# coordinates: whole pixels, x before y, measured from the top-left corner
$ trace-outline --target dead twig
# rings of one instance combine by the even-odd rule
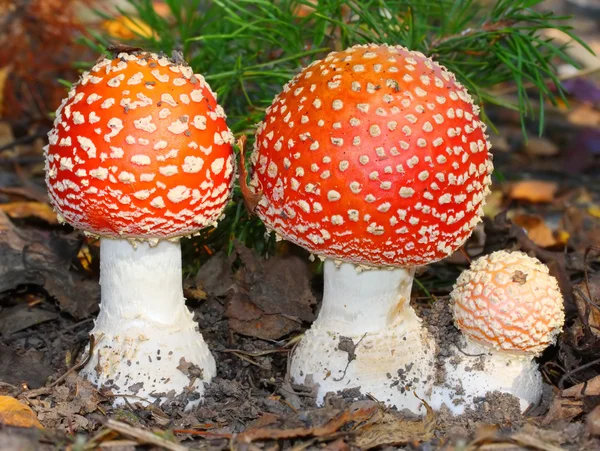
[[[105,427],[113,430],[125,436],[135,439],[139,442],[145,444],[150,444],[158,446],[171,451],[187,451],[189,448],[161,437],[149,431],[139,428],[134,427],[125,423],[111,419],[109,419],[104,422]]]
[[[482,33],[496,32],[500,33],[502,29],[512,26],[516,22],[507,20],[503,20],[496,22],[486,22],[479,28],[469,28],[464,30],[459,33],[437,38],[431,43],[430,48],[432,53],[435,54],[435,49],[441,45],[456,38],[462,38]]]
[[[468,263],[471,264],[472,261],[471,258],[465,249],[464,246],[461,246],[459,249],[462,254],[465,258]]]
[[[593,301],[590,289],[589,281],[588,268],[588,263],[587,265],[589,254],[593,251],[600,252],[600,247],[592,245],[591,245],[586,248],[584,255],[584,278],[586,287],[588,294],[588,298],[593,302],[595,301]]]
[[[559,389],[563,390],[564,388],[564,382],[574,374],[594,366],[600,363],[600,358],[599,358],[578,367],[569,371],[563,375],[559,381],[558,385]]]
[[[248,430],[238,435],[233,439],[232,444],[237,443],[249,444],[257,440],[277,440],[304,437],[329,437],[339,431],[341,427],[351,422],[360,422],[365,421],[370,418],[379,410],[379,406],[371,406],[366,408],[354,410],[353,412],[345,411],[338,416],[322,426],[309,427],[305,428],[296,428],[281,430],[266,428]]]
[[[248,173],[246,168],[245,145],[247,137],[244,135],[239,138],[237,144],[240,150],[239,172],[240,170],[239,179],[239,183],[243,198],[244,204],[250,216],[252,216],[262,196],[262,191],[253,192],[247,182]]]
[[[188,434],[208,438],[208,439],[219,438],[231,439],[233,434],[227,433],[215,433],[206,431],[202,431],[193,429],[176,429],[172,432],[179,434]]]
[[[269,370],[263,365],[262,365],[249,357],[243,353],[238,352],[240,351],[234,350],[222,350],[221,352],[229,353],[234,355],[240,359],[245,361],[264,370]]]
[[[258,357],[272,354],[277,353],[288,353],[291,351],[288,349],[279,349],[267,350],[255,352],[250,352],[241,350],[233,349],[225,349],[220,352],[231,353],[236,353],[246,355],[252,357]]]

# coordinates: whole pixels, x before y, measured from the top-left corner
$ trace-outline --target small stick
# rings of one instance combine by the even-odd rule
[[[188,451],[189,448],[161,437],[149,431],[134,427],[122,422],[112,419],[108,419],[105,423],[106,427],[118,432],[123,435],[133,438],[143,443],[159,446],[171,451]]]
[[[209,438],[222,438],[231,439],[233,434],[225,433],[216,433],[191,429],[176,429],[172,432],[179,434],[187,434],[204,437]]]
[[[237,144],[240,150],[240,159],[239,168],[240,172],[239,177],[239,183],[243,198],[244,204],[249,214],[253,215],[256,208],[262,196],[262,191],[256,192],[256,193],[251,190],[247,182],[247,178],[248,174],[246,169],[245,148],[247,138],[244,134],[238,140]]]

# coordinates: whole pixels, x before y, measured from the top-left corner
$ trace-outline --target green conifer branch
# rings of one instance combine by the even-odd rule
[[[237,136],[247,135],[252,144],[254,127],[264,116],[264,111],[285,82],[311,61],[334,49],[342,49],[355,44],[375,42],[403,45],[431,56],[457,75],[483,109],[484,120],[486,104],[499,104],[520,111],[525,132],[525,119],[533,117],[536,111],[530,102],[532,94],[539,98],[538,122],[542,131],[545,101],[555,102],[565,96],[555,66],[564,62],[576,65],[561,46],[544,37],[544,29],[560,30],[590,50],[573,32],[565,17],[549,12],[538,12],[544,0],[497,0],[492,6],[473,0],[320,0],[316,6],[310,0],[165,0],[173,18],[163,18],[154,11],[152,0],[128,0],[136,9],[136,18],[150,27],[153,36],[140,36],[129,44],[167,53],[178,49],[195,71],[204,74],[228,115],[230,127]],[[204,233],[207,242],[221,243],[235,237],[262,252],[271,251],[274,240],[264,240],[264,229],[256,219],[249,218],[242,207],[240,191],[236,186],[234,200],[227,211],[226,220],[217,229]],[[514,83],[518,101],[513,103],[494,94],[494,88],[506,83]],[[97,43],[88,43],[105,47],[110,43],[105,37],[95,34]],[[298,12],[303,6],[307,15],[299,17]]]

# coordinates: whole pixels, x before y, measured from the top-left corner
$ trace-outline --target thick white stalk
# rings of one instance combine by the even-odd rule
[[[462,414],[468,408],[474,408],[477,401],[482,399],[489,393],[496,391],[513,395],[519,399],[521,411],[523,412],[532,405],[536,405],[540,401],[542,394],[542,379],[537,366],[531,355],[502,352],[463,337],[460,344],[462,352],[457,350],[444,361],[445,375],[444,382],[434,387],[431,403],[431,407],[437,410],[444,404],[455,414]]]
[[[153,402],[160,397],[162,403],[172,395],[178,395],[187,391],[194,392],[192,405],[200,401],[204,391],[204,382],[208,382],[216,373],[215,361],[201,335],[190,311],[186,308],[182,288],[181,250],[179,242],[160,241],[155,247],[145,243],[133,244],[126,240],[117,240],[101,238],[100,267],[101,301],[100,312],[92,332],[96,341],[91,361],[81,372],[97,386],[109,386],[115,394],[131,395]],[[115,404],[124,403],[124,397],[115,397]]]
[[[338,264],[327,258],[324,268],[324,294],[322,306],[317,320],[304,336],[293,354],[290,371],[293,379],[299,383],[319,383],[318,402],[322,403],[326,393],[359,387],[362,394],[370,394],[382,402],[417,413],[423,413],[424,409],[415,394],[424,399],[429,398],[433,382],[434,342],[410,305],[410,296],[415,269],[375,269],[361,270],[355,265],[348,263]]]

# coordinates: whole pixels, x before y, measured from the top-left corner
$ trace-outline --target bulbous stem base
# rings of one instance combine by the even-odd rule
[[[540,401],[542,394],[542,378],[537,366],[530,355],[520,355],[503,352],[487,347],[466,338],[462,337],[461,349],[463,352],[458,351],[444,361],[445,381],[434,387],[431,402],[431,407],[438,411],[444,403],[454,414],[463,414],[467,408],[474,408],[477,401],[494,391],[510,394],[518,398],[521,410],[523,412]]]

